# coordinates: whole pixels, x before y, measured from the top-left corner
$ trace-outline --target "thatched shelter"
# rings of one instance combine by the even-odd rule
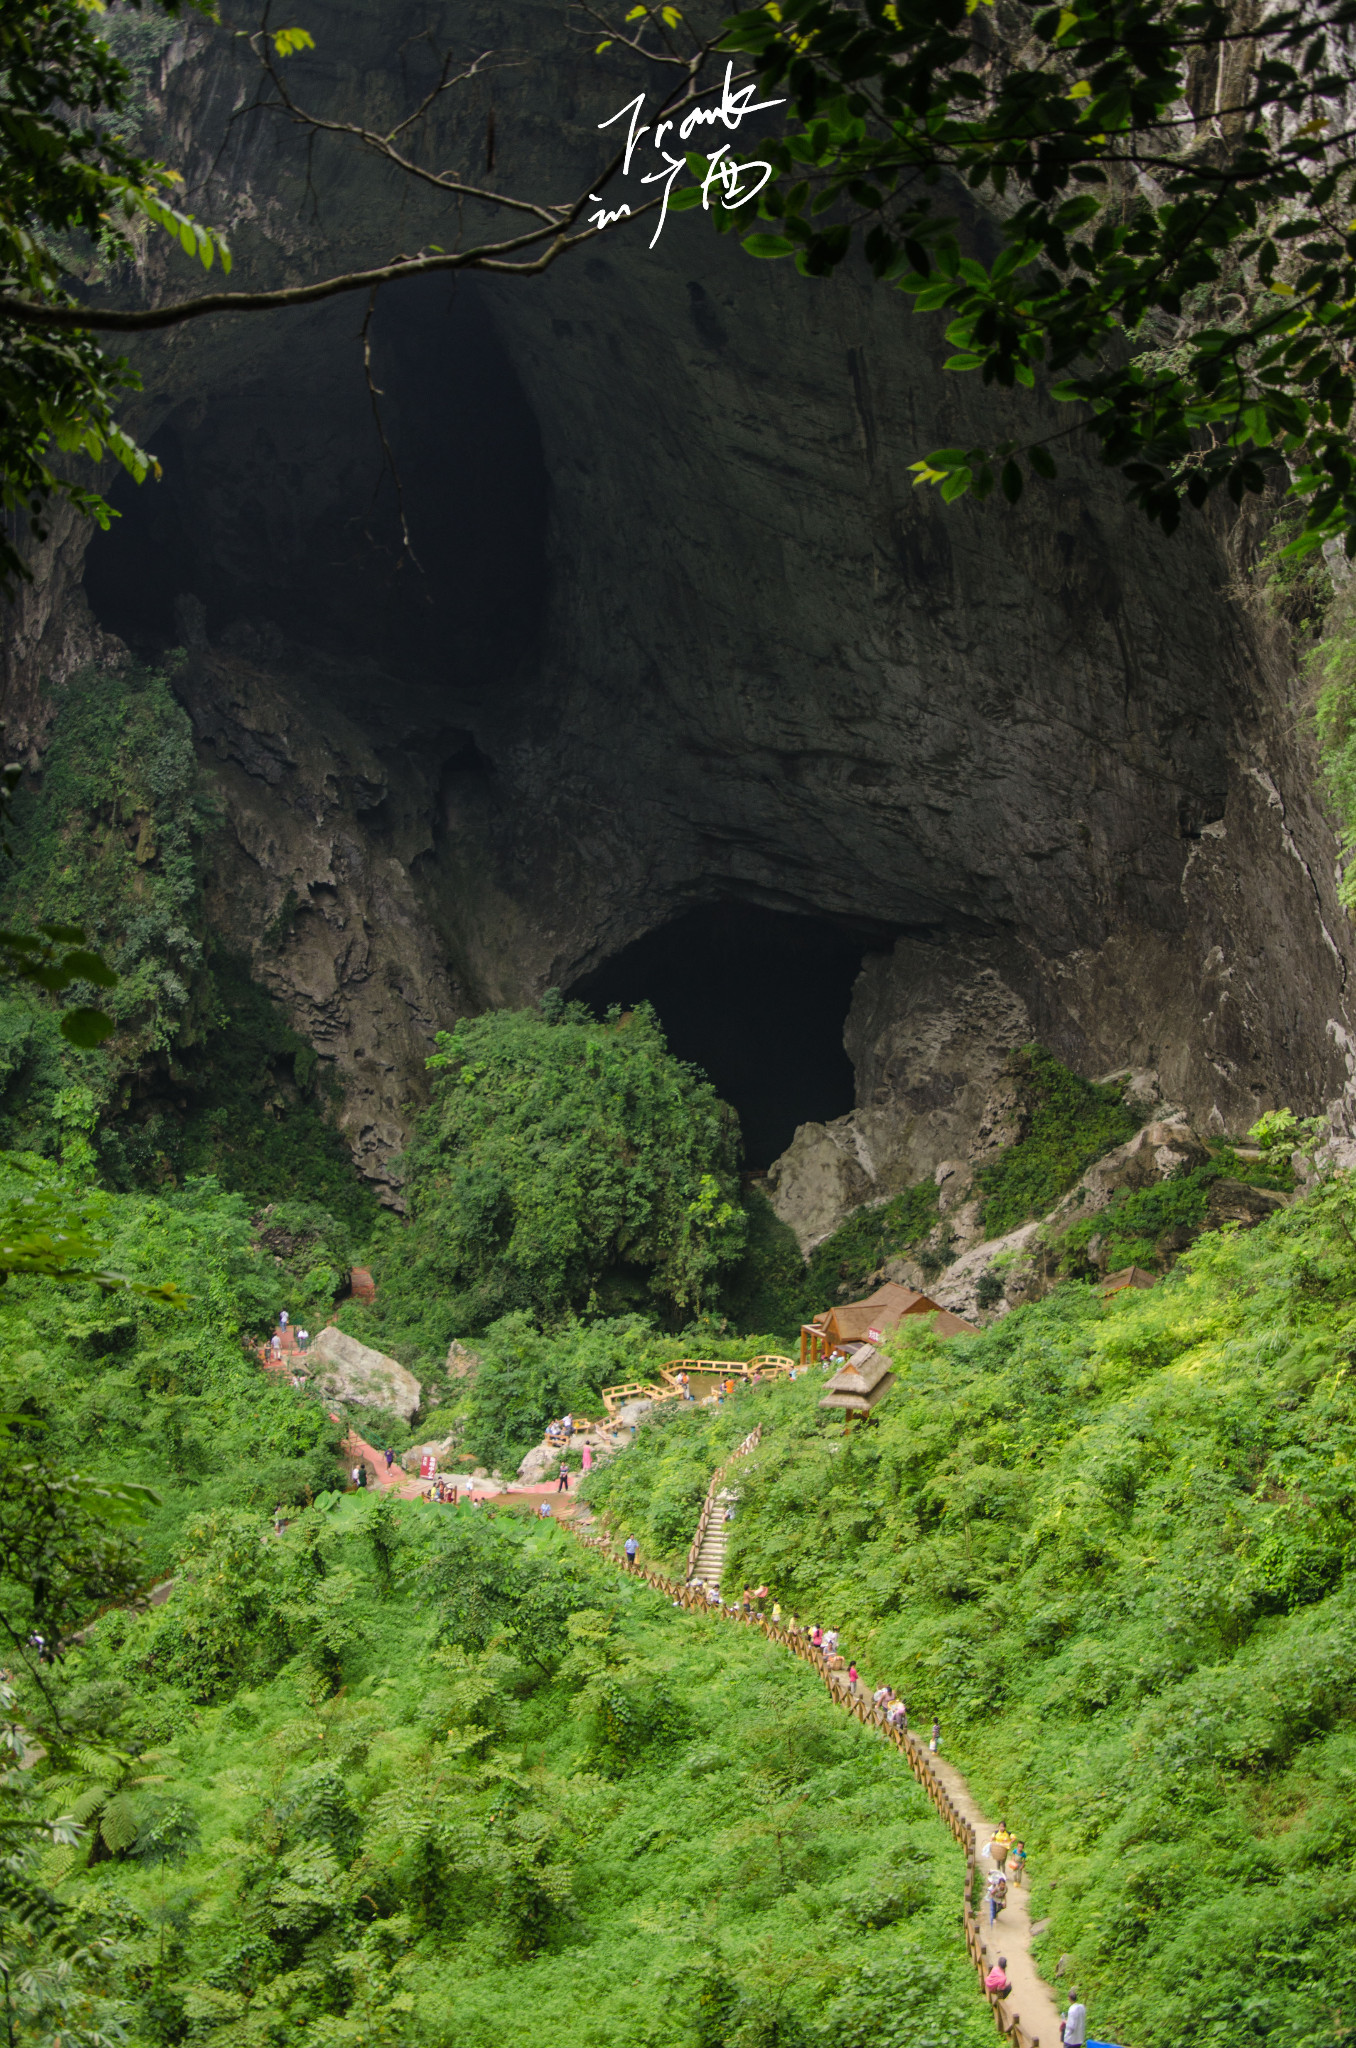
[[[820,1405],[845,1410],[849,1415],[869,1413],[895,1382],[886,1357],[871,1344],[863,1344],[854,1349],[847,1362],[831,1379]]]

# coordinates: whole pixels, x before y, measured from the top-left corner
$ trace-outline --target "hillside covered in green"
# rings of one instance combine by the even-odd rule
[[[819,1376],[743,1397],[718,1417],[667,1415],[586,1489],[612,1522],[670,1561],[681,1557],[683,1518],[703,1472],[758,1418],[764,1438],[741,1472],[726,1587],[765,1580],[786,1609],[839,1630],[869,1679],[889,1679],[907,1698],[915,1726],[940,1715],[948,1754],[968,1772],[981,1800],[1027,1840],[1047,1975],[1062,1954],[1073,1959],[1098,2038],[1162,2048],[1187,2035],[1223,2047],[1245,2037],[1302,2048],[1345,2038],[1346,1939],[1337,1903],[1345,1848],[1356,1826],[1356,1406],[1350,1360],[1356,1329],[1356,1193],[1344,1175],[1253,1232],[1205,1236],[1158,1288],[1101,1301],[1093,1287],[1070,1283],[967,1340],[905,1334],[894,1347],[898,1384],[867,1427],[844,1434],[841,1415],[819,1408]]]
[[[78,1844],[47,1849],[38,1875],[83,1952],[68,1984],[63,2042],[175,2043],[494,2044],[545,2025],[569,2048],[789,2048],[981,2048],[990,2030],[953,1928],[960,1868],[902,1760],[831,1707],[805,1668],[764,1642],[704,1617],[680,1617],[550,1526],[353,1498],[305,1512],[278,1540],[264,1515],[222,1511],[192,1525],[174,1600],[145,1618],[110,1614],[63,1667],[55,1693],[61,1727],[39,1698],[23,1701],[47,1748],[23,1796],[27,1810],[79,1813],[90,1829]],[[22,2040],[55,2039],[56,1999],[16,1990]]]

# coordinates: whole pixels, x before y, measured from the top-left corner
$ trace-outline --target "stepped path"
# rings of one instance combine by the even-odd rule
[[[989,1928],[987,1902],[981,1898],[978,1914],[972,1905],[994,1865],[987,1846],[999,1823],[984,1814],[962,1774],[949,1760],[934,1754],[913,1734],[890,1724],[860,1682],[855,1689],[807,1639],[753,1610],[710,1602],[707,1589],[718,1586],[727,1538],[722,1504],[738,1497],[724,1482],[737,1461],[758,1445],[762,1427],[753,1431],[712,1478],[688,1560],[687,1579],[701,1578],[701,1591],[638,1563],[632,1567],[613,1547],[613,1538],[592,1533],[591,1520],[573,1525],[576,1537],[631,1575],[640,1577],[683,1609],[712,1612],[733,1623],[754,1627],[816,1668],[834,1702],[879,1733],[900,1751],[966,1856],[962,1917],[964,1937],[983,1992],[985,1977],[1001,1953],[1012,1988],[1006,1999],[986,1992],[998,2032],[1019,2048],[1058,2048],[1061,2021],[1054,1996],[1037,1971],[1030,1952],[1032,1933],[1027,1888],[1009,1883],[1006,1902],[993,1927]]]

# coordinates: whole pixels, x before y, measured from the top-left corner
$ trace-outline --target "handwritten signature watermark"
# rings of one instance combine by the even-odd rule
[[[720,103],[711,107],[693,106],[680,119],[661,119],[656,126],[640,121],[647,96],[642,92],[597,126],[603,130],[630,116],[621,176],[630,176],[633,158],[643,136],[652,135],[650,146],[662,160],[660,166],[640,175],[639,182],[644,186],[663,185],[658,221],[648,247],[654,248],[665,225],[676,178],[688,165],[688,157],[674,155],[665,143],[670,131],[676,130],[677,139],[685,143],[701,125],[721,125],[733,135],[747,117],[786,104],[785,99],[754,101],[755,84],[732,90],[732,62],[727,64]],[[754,201],[773,175],[773,165],[764,161],[741,161],[729,157],[730,144],[724,141],[706,158],[699,188],[702,210],[709,210],[713,186],[719,186],[718,202],[730,211]],[[601,230],[630,215],[632,209],[625,201],[610,209],[598,194],[588,196],[600,205],[598,212],[587,217]],[[744,182],[759,173],[755,183]]]

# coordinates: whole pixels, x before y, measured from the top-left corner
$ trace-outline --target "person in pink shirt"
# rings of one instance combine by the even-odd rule
[[[592,1462],[592,1451],[590,1446],[586,1441],[582,1446],[582,1469],[585,1474],[590,1473]]]
[[[1012,1989],[1011,1982],[1006,1973],[1006,1957],[999,1956],[995,1965],[987,1974],[984,1981],[986,1991],[1000,1998],[1006,1998]]]

